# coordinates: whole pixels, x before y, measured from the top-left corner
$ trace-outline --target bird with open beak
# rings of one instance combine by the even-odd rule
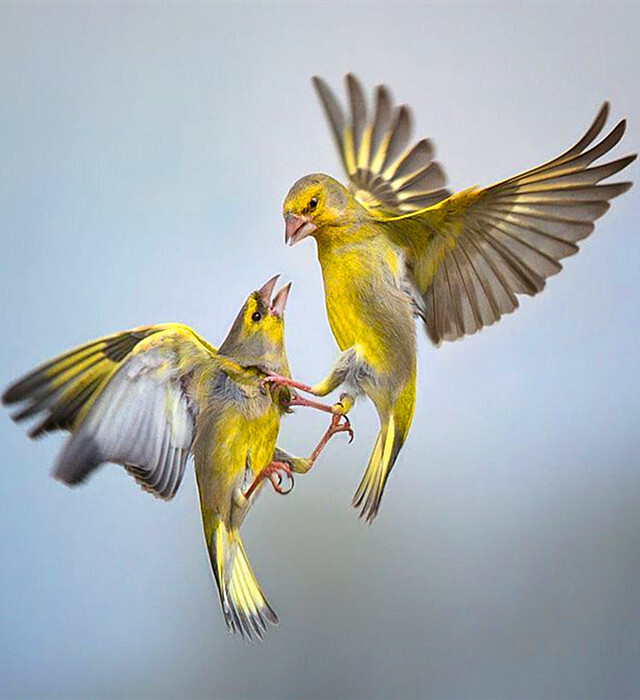
[[[291,405],[300,405],[287,387],[263,387],[262,380],[272,371],[290,376],[284,341],[284,313],[291,286],[287,284],[272,297],[278,275],[248,296],[223,342],[217,350],[187,326],[172,323],[140,327],[95,340],[50,360],[9,387],[2,396],[4,404],[21,404],[13,418],[17,421],[40,417],[29,433],[32,438],[58,429],[71,432],[58,457],[52,475],[69,486],[81,483],[103,463],[121,464],[143,489],[162,499],[171,500],[180,486],[188,458],[193,454],[206,544],[225,619],[229,629],[249,638],[261,638],[270,623],[277,624],[276,616],[256,581],[239,535],[240,526],[267,478],[279,493],[287,493],[282,480],[308,471],[331,435],[350,428],[333,423],[309,458],[295,458],[275,446],[281,418]]]

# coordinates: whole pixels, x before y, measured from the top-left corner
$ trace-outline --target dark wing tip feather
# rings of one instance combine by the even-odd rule
[[[0,398],[2,405],[8,405],[16,403],[22,400],[26,394],[24,386],[27,380],[33,376],[33,373],[30,374],[13,383],[8,387],[5,390]]]
[[[570,148],[557,158],[559,159],[569,158],[585,150],[598,136],[602,130],[608,118],[610,106],[608,101],[604,101],[597,113],[595,118],[581,138]]]
[[[638,154],[631,154],[612,161],[608,162],[602,166],[597,166],[595,167],[607,168],[608,171],[603,180],[619,172],[636,160]],[[590,169],[595,170],[596,168]]]
[[[354,73],[349,72],[345,74],[345,82],[348,88],[353,88],[357,89],[362,90],[362,86],[361,83]]]
[[[612,199],[621,195],[630,190],[633,186],[633,181],[623,181],[625,182],[615,183],[615,191],[611,190],[609,197]],[[611,184],[614,185],[614,183]]]
[[[418,210],[442,200],[449,193],[434,185],[428,189],[426,206],[422,200],[414,201],[416,196],[424,194],[417,186],[414,191],[408,191],[411,185],[404,180],[410,175],[416,174],[421,161],[426,167],[432,155],[432,146],[428,140],[419,141],[415,147],[407,151],[412,134],[413,122],[411,111],[407,105],[394,106],[391,91],[383,84],[376,85],[373,91],[373,101],[370,109],[361,81],[350,71],[344,77],[347,95],[346,104],[342,105],[326,82],[317,75],[312,77],[312,82],[320,100],[322,108],[339,151],[341,160],[350,182],[350,189],[365,208],[379,216],[397,215]],[[399,197],[397,193],[402,186],[404,197]]]
[[[66,449],[59,455],[52,471],[52,478],[69,486],[82,484],[103,460],[100,450],[90,437],[72,444],[68,443],[70,449]]]
[[[391,102],[392,98],[391,90],[387,85],[383,84],[379,84],[375,86],[375,92],[376,98],[380,98]]]
[[[610,110],[610,100],[604,100],[601,105],[598,111],[594,120],[594,124],[602,122],[602,126],[606,122],[609,116]]]
[[[610,111],[610,103],[608,100],[604,100],[599,108],[591,125],[585,134],[585,138],[589,135],[593,135],[589,142],[595,138],[601,131],[609,117]]]

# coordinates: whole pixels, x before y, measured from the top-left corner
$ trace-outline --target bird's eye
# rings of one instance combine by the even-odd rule
[[[257,322],[261,320],[262,316],[262,314],[258,311],[256,311],[251,315],[252,321]]]
[[[317,207],[318,201],[317,197],[312,197],[309,202],[308,207],[309,210],[312,211]]]

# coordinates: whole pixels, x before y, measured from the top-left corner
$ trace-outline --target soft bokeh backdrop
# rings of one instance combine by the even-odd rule
[[[358,437],[350,448],[338,437],[312,475],[300,479],[291,498],[266,493],[243,528],[246,545],[260,581],[281,617],[281,627],[262,645],[248,646],[226,634],[203,546],[193,474],[189,472],[175,501],[166,505],[141,492],[120,468],[106,467],[85,487],[70,491],[48,477],[61,437],[30,443],[4,412],[0,417],[3,474],[0,484],[0,695],[56,697],[285,697],[618,698],[640,696],[640,339],[639,333],[640,187],[622,197],[543,295],[477,337],[435,351],[421,334],[418,405],[413,431],[389,484],[381,516],[371,529],[360,524],[348,504],[374,439],[377,420],[364,402],[352,414]],[[295,282],[288,310],[287,337],[292,369],[303,380],[318,380],[336,354],[323,309],[320,275],[313,244],[284,248],[280,204],[291,182],[311,170],[342,175],[308,78],[317,72],[336,84],[351,69],[370,85],[383,81],[414,108],[418,135],[432,135],[455,188],[489,183],[554,156],[581,135],[603,99],[611,99],[614,119],[627,115],[630,127],[619,155],[640,148],[640,4],[348,4],[310,3],[1,4],[0,13],[0,379],[2,385],[48,357],[95,336],[136,325],[171,320],[188,322],[214,343],[220,342],[245,295],[277,271]],[[286,421],[281,442],[298,453],[306,452],[325,424],[319,416],[301,413]]]

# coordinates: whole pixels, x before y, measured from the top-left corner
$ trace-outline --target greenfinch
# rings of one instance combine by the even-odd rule
[[[309,459],[293,457],[275,446],[281,417],[296,398],[276,386],[265,390],[261,380],[270,372],[290,374],[284,344],[284,314],[290,283],[271,298],[278,275],[247,299],[218,351],[188,327],[180,324],[147,325],[90,342],[47,362],[8,388],[2,397],[4,404],[22,403],[22,408],[12,416],[17,421],[39,416],[40,420],[29,433],[32,438],[57,429],[71,432],[52,470],[55,478],[70,486],[81,483],[105,461],[122,465],[146,491],[169,501],[180,487],[189,454],[194,458],[205,540],[227,627],[247,638],[262,638],[268,623],[277,624],[277,616],[263,594],[250,566],[238,530],[266,478],[283,494],[283,479],[308,470],[333,431],[329,430]]]
[[[373,112],[369,113],[363,89],[353,75],[347,75],[348,116],[326,83],[316,76],[313,80],[339,150],[349,182],[348,188],[325,174],[311,174],[296,181],[284,200],[285,240],[292,245],[309,236],[315,238],[323,279],[328,320],[341,354],[328,376],[315,386],[293,385],[322,397],[344,383],[349,392],[340,399],[346,411],[357,395],[364,393],[374,402],[381,427],[366,469],[352,502],[369,524],[377,515],[385,485],[409,431],[415,404],[416,360],[415,316],[420,317],[433,344],[452,341],[492,324],[518,307],[518,294],[535,295],[544,289],[546,278],[561,271],[560,259],[578,252],[578,242],[592,232],[595,220],[609,210],[609,200],[630,188],[630,182],[598,184],[632,163],[635,155],[593,165],[619,142],[625,130],[624,120],[601,138],[609,107],[605,102],[585,135],[570,149],[542,165],[485,188],[473,187],[452,195],[445,188],[445,173],[434,157],[433,144],[425,138],[410,146],[412,126],[408,107],[395,107],[387,87],[376,88]]]

